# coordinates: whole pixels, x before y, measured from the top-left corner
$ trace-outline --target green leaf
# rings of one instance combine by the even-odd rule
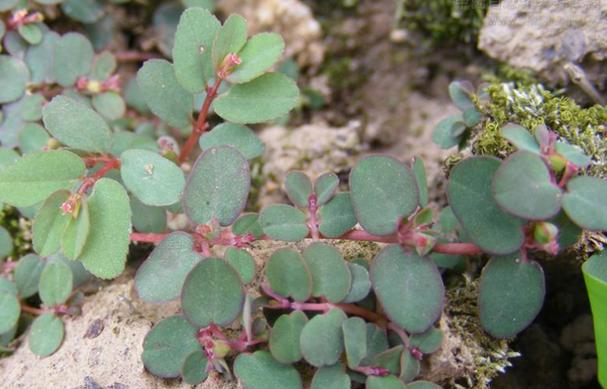
[[[350,189],[352,204],[359,223],[368,232],[375,235],[388,235],[396,231],[401,221],[412,213],[418,205],[418,191],[414,177],[410,170],[399,161],[394,158],[386,156],[370,156],[359,161],[350,174]]]
[[[371,357],[384,351],[388,349],[389,345],[386,330],[372,323],[366,323],[367,327],[367,356]]]
[[[185,89],[192,93],[199,93],[203,91],[210,79],[214,77],[214,69],[211,59],[212,47],[213,41],[220,27],[219,21],[208,10],[199,8],[189,8],[182,13],[177,28],[172,53],[176,78]]]
[[[266,351],[257,351],[251,354],[245,353],[238,355],[234,363],[234,373],[243,384],[246,389],[266,389],[270,388],[291,389],[303,389],[302,379],[296,369],[292,366],[279,363]]]
[[[133,228],[139,232],[156,233],[161,233],[165,231],[167,227],[167,213],[165,208],[148,206],[142,203],[135,197],[131,197],[130,204],[133,216],[132,218]]]
[[[36,123],[27,123],[18,135],[19,143],[19,148],[23,154],[27,154],[31,152],[40,151],[44,149],[47,144],[50,137],[46,131],[43,127]]]
[[[329,302],[334,303],[341,302],[348,294],[352,285],[352,276],[349,269],[340,252],[332,246],[327,244],[315,242],[308,246],[303,253],[303,258],[312,276],[313,294],[314,297],[325,297]]]
[[[242,63],[228,76],[227,80],[234,83],[245,83],[254,79],[260,76],[277,62],[284,50],[285,43],[279,34],[266,32],[255,35],[249,40],[238,54]]]
[[[310,389],[324,389],[328,388],[333,389],[351,389],[351,381],[343,366],[339,363],[332,366],[323,367],[317,370],[313,377]]]
[[[423,380],[419,380],[419,381],[412,382],[407,385],[407,389],[442,389],[442,387],[434,383],[427,381]]]
[[[414,357],[409,351],[404,351],[401,356],[400,366],[401,370],[400,377],[401,381],[408,383],[416,378],[419,374],[421,369],[421,365],[419,360]]]
[[[563,197],[563,208],[569,218],[579,226],[585,229],[597,231],[607,231],[607,208],[605,205],[605,199],[607,199],[607,181],[594,177],[580,176],[572,178],[567,185],[567,191]]]
[[[561,207],[561,189],[553,182],[548,168],[540,156],[527,151],[520,151],[511,155],[508,159],[504,161],[496,172],[493,179],[493,191],[495,200],[499,206],[511,214],[529,220],[546,220],[556,215]]]
[[[31,84],[38,85],[42,83],[51,83],[55,82],[54,69],[53,71],[55,51],[55,44],[60,38],[58,33],[50,30],[44,33],[41,43],[37,45],[28,47],[24,59],[30,69],[31,75]]]
[[[523,262],[517,256],[492,258],[482,271],[480,283],[479,300],[480,321],[484,329],[493,336],[499,338],[509,338],[514,336],[524,329],[535,319],[543,304],[545,293],[545,284],[543,270],[537,262]]]
[[[345,303],[353,303],[358,302],[364,299],[368,295],[371,288],[371,283],[368,271],[362,266],[351,262],[347,264],[352,275],[352,285],[350,290],[347,296],[343,301]]]
[[[241,278],[244,283],[249,283],[253,281],[255,276],[255,262],[251,254],[247,251],[243,249],[239,249],[232,247],[226,248],[225,256],[225,260],[237,271]]]
[[[601,284],[607,283],[607,251],[600,251],[591,256],[588,260],[583,263],[582,269],[586,277],[590,276]]]
[[[145,101],[147,105],[154,114],[172,126],[180,128],[190,126],[192,122],[193,98],[192,94],[184,89],[178,82],[175,75],[174,69],[172,64],[165,60],[156,59],[146,61],[137,74],[137,82]]]
[[[88,74],[92,65],[94,54],[94,50],[90,42],[84,35],[74,32],[70,32],[58,39],[55,44],[53,70],[56,81],[63,87],[68,87],[74,85],[77,79],[81,76]]]
[[[185,184],[184,172],[174,163],[152,151],[131,149],[123,152],[120,158],[121,162],[121,166],[120,171],[122,180],[127,188],[144,204],[154,206],[167,206],[175,203],[180,200],[184,190]]]
[[[146,336],[143,342],[143,351],[142,358],[145,368],[154,375],[165,378],[174,378],[180,375],[182,366],[189,355],[196,351],[200,351],[201,347],[196,337],[197,330],[181,316],[172,316],[157,323],[151,331]]]
[[[14,277],[20,298],[29,298],[38,292],[40,276],[45,266],[45,262],[36,254],[28,254],[20,259],[15,270]]]
[[[12,236],[10,234],[4,227],[0,226],[0,259],[4,258],[11,254],[13,250]]]
[[[578,242],[583,231],[580,227],[570,220],[564,212],[565,211],[561,211],[556,217],[549,221],[554,224],[558,227],[558,233],[557,238],[560,250],[566,249],[572,246]]]
[[[350,317],[342,322],[342,328],[344,339],[344,343],[348,366],[352,369],[358,367],[362,361],[367,355],[367,326],[363,319],[356,317]]]
[[[20,98],[23,94],[30,79],[30,72],[26,64],[20,59],[6,55],[0,55],[0,85],[3,85],[0,89],[0,104],[14,101]]]
[[[263,143],[255,134],[251,129],[245,126],[231,123],[223,123],[216,126],[209,132],[203,134],[198,143],[203,151],[215,146],[227,145],[236,148],[246,159],[252,159],[262,155],[265,147]]]
[[[265,272],[271,289],[280,296],[287,297],[292,297],[294,300],[302,302],[310,298],[312,291],[312,276],[305,261],[299,253],[291,249],[285,248],[276,251],[272,254],[266,265]]]
[[[173,232],[158,244],[147,259],[139,268],[135,277],[135,286],[139,297],[144,300],[150,302],[159,302],[173,300],[180,296],[183,285],[188,274],[201,259],[201,255],[194,250],[194,242],[192,238],[189,234],[182,232]]]
[[[35,354],[41,357],[45,357],[51,355],[58,349],[62,342],[64,337],[64,324],[59,318],[49,313],[45,313],[34,320],[31,326],[28,338],[29,348]]]
[[[103,10],[103,5],[97,0],[64,0],[61,5],[62,11],[72,19],[83,23],[90,24],[94,23],[102,17],[104,13]]]
[[[90,76],[93,80],[103,81],[107,80],[116,70],[117,66],[117,60],[115,56],[109,51],[104,51],[95,56],[90,74]]]
[[[90,232],[90,216],[87,199],[83,199],[81,202],[79,211],[76,218],[71,217],[66,227],[61,240],[61,249],[64,255],[68,258],[74,260],[80,256],[85,245]]]
[[[374,291],[382,305],[387,316],[399,326],[411,333],[419,333],[427,331],[440,316],[444,302],[444,286],[436,265],[429,259],[420,257],[412,253],[405,253],[399,245],[390,245],[382,250],[372,261],[370,273]]]
[[[36,252],[42,256],[48,256],[59,250],[62,236],[65,229],[71,218],[70,214],[64,214],[60,206],[70,198],[70,192],[66,190],[59,190],[51,195],[44,203],[38,212],[34,221],[32,229],[33,235],[33,247]]]
[[[355,226],[357,222],[353,207],[352,206],[350,193],[346,192],[344,193],[340,193],[333,197],[331,201],[321,207],[319,210],[320,221],[319,230],[322,235],[328,238],[338,238]]]
[[[255,213],[247,213],[249,214],[244,214],[237,219],[232,226],[232,232],[238,235],[242,235],[250,233],[258,240],[263,235],[263,231],[258,221],[259,215]]]
[[[79,258],[87,270],[99,278],[108,279],[118,276],[124,269],[130,241],[131,225],[131,211],[128,196],[125,189],[116,181],[106,178],[102,178],[95,185],[88,202],[90,221],[90,229],[88,238]]]
[[[220,65],[228,54],[233,53],[237,53],[242,49],[246,42],[247,36],[247,22],[242,16],[235,14],[231,14],[218,31],[213,43],[212,50],[212,59],[215,69],[219,70]]]
[[[509,123],[500,129],[500,134],[516,147],[519,150],[525,150],[536,154],[540,154],[540,147],[536,140],[530,132],[525,128],[519,125],[511,123]]]
[[[285,179],[285,188],[287,195],[292,203],[297,207],[302,208],[308,208],[308,201],[313,192],[311,179],[304,173],[297,171],[293,171],[288,173]]]
[[[36,152],[28,154],[15,163],[9,166],[0,172],[0,200],[15,206],[26,207],[39,203],[57,190],[70,188],[85,173],[85,167],[80,157],[68,151],[62,150],[58,151]]]
[[[267,73],[247,83],[234,85],[226,92],[222,94],[214,101],[213,106],[216,113],[225,120],[237,123],[258,123],[275,119],[287,113],[296,106],[299,100],[299,89],[294,81],[281,73]]]
[[[301,311],[293,311],[288,315],[282,314],[274,324],[270,333],[269,345],[269,349],[273,357],[278,361],[285,364],[291,364],[299,361],[302,357],[299,341],[302,331],[308,320],[307,316]]]
[[[507,254],[517,251],[524,243],[523,221],[504,212],[499,208],[493,197],[491,186],[493,178],[500,165],[500,160],[488,157],[470,157],[459,163],[453,168],[447,187],[449,203],[460,224],[473,243],[480,247],[485,252],[496,254]]]
[[[453,102],[462,112],[470,108],[475,108],[474,104],[470,96],[473,92],[472,87],[468,82],[462,81],[454,81],[450,83],[448,89],[450,98]]]
[[[182,0],[182,2],[186,8],[195,7],[199,7],[212,11],[214,10],[214,0]]]
[[[196,223],[203,224],[216,220],[224,227],[233,223],[245,207],[250,185],[250,176],[248,162],[237,150],[229,146],[220,146],[208,149],[197,159],[188,178],[183,197],[183,209],[190,219]]]
[[[366,363],[371,366],[375,366],[387,369],[390,374],[398,375],[400,372],[400,362],[403,352],[404,348],[402,345],[398,345],[375,355],[367,360]]]
[[[18,30],[19,35],[26,41],[31,45],[35,45],[39,44],[42,40],[43,35],[41,29],[37,23],[30,23],[26,24],[19,25]]]
[[[305,214],[299,210],[291,206],[283,204],[273,204],[264,208],[261,212],[259,218],[259,223],[262,228],[264,233],[273,239],[287,241],[298,241],[304,239],[309,233]]]
[[[458,145],[460,142],[462,133],[466,130],[462,115],[452,115],[440,121],[435,128],[432,135],[433,142],[443,149],[448,149]]]
[[[422,353],[427,354],[433,353],[437,351],[441,346],[444,338],[443,332],[439,329],[435,328],[430,328],[429,330],[423,333],[419,334],[415,334],[410,337],[410,346],[419,349]]]
[[[561,141],[557,141],[555,145],[555,150],[576,166],[580,168],[584,168],[588,166],[592,161],[592,159],[586,155],[580,147]]]
[[[51,135],[67,146],[85,151],[98,152],[108,151],[111,144],[111,135],[109,127],[102,117],[93,110],[84,104],[71,98],[59,95],[53,98],[49,104],[43,110],[43,120],[45,126]]]
[[[401,381],[397,378],[393,376],[389,375],[384,377],[378,376],[368,376],[366,383],[366,389],[408,389],[408,387]]]
[[[71,269],[66,263],[59,261],[56,262],[48,263],[44,268],[40,276],[39,285],[39,294],[43,304],[47,307],[51,307],[62,304],[66,301],[72,292],[73,282],[73,275]]]
[[[482,113],[475,108],[474,106],[463,111],[463,118],[465,126],[469,128],[478,125],[482,120]]]
[[[92,104],[95,110],[105,118],[109,121],[113,121],[119,119],[123,117],[126,111],[126,105],[124,100],[118,93],[109,91],[110,92],[104,92],[94,96],[92,100]]]
[[[8,331],[16,325],[20,315],[21,308],[19,302],[17,298],[14,294],[5,292],[6,291],[0,291],[0,334]]]
[[[339,359],[344,349],[343,335],[341,330],[343,321],[347,318],[343,311],[334,307],[328,312],[314,317],[306,324],[302,331],[300,339],[300,345],[302,354],[307,362],[316,367],[327,366],[335,364]]]
[[[0,0],[0,12],[2,12],[10,10],[14,7],[19,3],[19,0]]]
[[[191,385],[196,385],[206,380],[208,376],[207,367],[208,360],[206,356],[202,350],[197,350],[186,356],[181,369],[181,376],[183,377],[183,381]]]
[[[244,292],[238,273],[224,260],[216,258],[207,258],[196,265],[186,278],[181,295],[182,308],[185,316],[191,323],[200,328],[215,324],[221,326],[226,326],[236,319],[241,312],[244,301]]]
[[[336,174],[329,172],[323,174],[317,178],[314,184],[314,192],[317,197],[317,205],[321,206],[329,201],[334,195],[339,185],[339,179]]]
[[[20,155],[14,150],[9,148],[1,147],[0,148],[0,171],[4,170],[7,167],[13,164],[19,160],[20,159]]]
[[[416,181],[419,192],[419,205],[422,207],[426,207],[428,204],[428,190],[426,172],[423,159],[419,157],[415,157],[413,163],[412,169],[415,176]]]
[[[14,282],[11,281],[4,277],[0,276],[0,292],[8,293],[9,294],[17,296],[18,291],[17,287]]]

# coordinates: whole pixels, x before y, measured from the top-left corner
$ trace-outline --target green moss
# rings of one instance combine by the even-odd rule
[[[586,154],[593,158],[594,163],[589,169],[589,174],[601,177],[607,177],[607,141],[605,137],[605,127],[607,123],[607,107],[595,105],[589,108],[582,108],[570,98],[547,90],[540,84],[532,84],[527,86],[522,84],[494,82],[486,90],[488,99],[480,99],[479,106],[481,110],[487,117],[472,140],[472,150],[474,154],[491,155],[502,158],[511,153],[514,149],[499,133],[500,128],[508,122],[519,124],[533,132],[538,125],[544,124],[572,144],[580,146]]]

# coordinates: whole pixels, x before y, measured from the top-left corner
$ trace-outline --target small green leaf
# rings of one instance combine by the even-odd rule
[[[306,248],[303,253],[303,258],[312,276],[313,292],[313,297],[324,297],[330,302],[334,303],[341,302],[348,294],[352,285],[352,276],[349,269],[340,252],[332,246],[327,244],[315,242]]]
[[[37,23],[30,23],[26,24],[19,25],[18,30],[19,35],[26,41],[31,45],[35,45],[39,44],[42,40],[43,35],[41,29]]]
[[[563,208],[569,218],[579,226],[585,229],[596,231],[607,231],[607,208],[605,205],[605,199],[607,199],[607,181],[594,177],[581,176],[572,178],[567,185],[567,191],[563,198]]]
[[[30,79],[30,72],[26,64],[20,59],[6,55],[0,55],[0,85],[3,85],[0,89],[0,104],[14,101],[20,98],[23,94]]]
[[[362,361],[367,355],[367,327],[363,319],[356,317],[351,317],[343,321],[342,328],[344,339],[344,343],[348,366],[353,369],[359,366]]]
[[[393,376],[389,375],[384,377],[378,376],[368,376],[366,383],[366,389],[408,389],[408,387],[401,381],[397,378]]]
[[[371,357],[384,351],[388,349],[389,345],[386,330],[372,323],[366,323],[367,327],[367,356]]]
[[[421,369],[421,365],[418,359],[417,359],[408,351],[404,351],[401,356],[400,366],[401,372],[399,377],[402,381],[407,383],[415,379],[419,374]]]
[[[440,316],[444,302],[444,286],[439,272],[434,263],[430,260],[411,253],[405,253],[399,245],[390,245],[382,250],[373,260],[371,264],[371,279],[375,293],[382,305],[387,316],[399,326],[411,333],[419,333],[427,331],[430,327]]]
[[[309,177],[305,173],[297,171],[293,171],[288,173],[285,179],[285,187],[287,195],[292,203],[297,207],[302,208],[307,208],[309,199],[312,194],[312,183]]]
[[[300,339],[300,345],[302,354],[307,362],[316,367],[327,366],[335,364],[339,359],[344,349],[342,329],[342,323],[347,318],[343,311],[334,307],[328,312],[314,317],[303,328]]]
[[[234,83],[244,83],[252,80],[260,76],[277,62],[284,50],[285,43],[279,34],[266,32],[255,35],[249,40],[238,54],[242,63],[228,76],[227,80]]]
[[[44,203],[38,212],[34,221],[32,229],[33,235],[33,247],[36,252],[42,256],[48,256],[59,250],[62,236],[65,229],[71,218],[70,214],[64,214],[60,206],[70,198],[70,192],[66,190],[61,190],[52,194]]]
[[[298,241],[303,239],[308,235],[309,231],[306,222],[306,217],[304,213],[297,209],[288,205],[282,204],[273,204],[264,208],[261,212],[259,218],[259,223],[262,228],[264,233],[273,239],[287,241]]]
[[[48,263],[44,268],[40,276],[39,285],[39,292],[41,300],[46,307],[52,307],[58,305],[63,304],[71,294],[73,285],[73,275],[70,267],[65,263],[57,260],[56,262]]]
[[[339,363],[332,366],[323,367],[317,370],[313,377],[310,388],[313,389],[324,389],[328,388],[333,389],[351,389],[351,381],[343,366]]]
[[[396,231],[401,221],[412,213],[418,205],[418,191],[414,177],[410,170],[399,161],[391,157],[385,156],[370,156],[359,161],[350,174],[350,180],[351,198],[355,213],[360,224],[368,232],[375,235],[388,235]]]
[[[175,41],[172,52],[176,77],[180,84],[187,90],[192,93],[198,93],[202,92],[210,79],[214,77],[214,68],[211,59],[212,47],[213,41],[220,27],[219,21],[208,10],[194,7],[185,10],[181,15],[175,35]]]
[[[88,201],[84,198],[81,202],[78,214],[76,218],[71,217],[66,227],[61,239],[61,250],[65,256],[69,259],[75,260],[79,257],[83,250],[90,232],[90,215],[88,207]]]
[[[339,179],[336,174],[329,172],[323,174],[317,178],[314,184],[314,192],[317,197],[317,205],[321,206],[329,201],[334,195],[339,185]]]
[[[441,347],[444,337],[443,333],[440,329],[432,328],[427,331],[423,333],[419,334],[415,334],[410,337],[410,346],[419,349],[422,353],[427,354],[434,353]]]
[[[120,174],[125,185],[143,204],[154,206],[167,206],[175,203],[180,200],[184,190],[185,182],[183,171],[174,163],[156,153],[150,151],[133,149],[123,152],[120,159],[121,163]]]
[[[9,294],[17,296],[18,290],[16,284],[13,282],[4,277],[0,276],[0,292],[8,293]]]
[[[252,159],[262,155],[264,151],[264,145],[251,129],[245,126],[231,123],[223,123],[214,127],[210,132],[203,134],[198,143],[203,151],[214,146],[219,146],[226,145],[234,147],[239,151],[248,159]]]
[[[85,167],[80,157],[68,151],[61,150],[59,151],[37,152],[28,154],[15,163],[0,171],[0,199],[14,206],[27,207],[39,203],[57,190],[70,188],[85,172]]]
[[[560,209],[562,193],[560,188],[553,182],[547,166],[540,156],[527,151],[520,151],[515,153],[502,163],[493,178],[493,193],[497,204],[509,213],[528,220],[546,220],[556,215]]]
[[[367,297],[370,291],[371,287],[371,283],[368,271],[362,266],[351,262],[347,264],[352,275],[352,285],[350,290],[347,296],[343,301],[345,303],[353,303],[358,302],[362,300]]]
[[[55,97],[51,101],[43,110],[43,120],[45,126],[51,135],[67,146],[85,151],[98,152],[108,151],[111,144],[111,135],[109,127],[102,117],[93,110],[84,104],[71,98],[59,95]]]
[[[569,161],[575,165],[580,168],[584,168],[588,166],[592,161],[592,159],[586,155],[580,147],[561,141],[557,141],[555,145],[555,150]]]
[[[174,69],[172,64],[165,60],[156,59],[146,61],[137,74],[137,82],[146,103],[152,112],[170,125],[179,128],[190,126],[192,121],[193,99],[192,94],[184,89],[178,82],[175,75]]]
[[[167,378],[174,378],[180,375],[182,366],[186,358],[195,351],[201,351],[201,347],[196,337],[197,330],[181,316],[172,316],[157,323],[151,331],[146,336],[143,342],[143,350],[142,359],[145,367],[148,371],[157,376]]]
[[[188,275],[184,283],[181,296],[182,308],[185,316],[191,323],[200,328],[215,324],[221,326],[226,326],[236,319],[241,312],[244,301],[244,292],[238,273],[224,260],[216,258],[207,258],[196,265]]]
[[[186,356],[181,369],[181,376],[183,377],[183,381],[191,385],[196,385],[206,380],[208,376],[207,367],[208,360],[206,356],[202,350],[197,350]]]
[[[63,0],[61,6],[64,13],[72,19],[83,23],[90,24],[94,23],[102,17],[104,13],[102,4],[97,0]]]
[[[21,309],[19,301],[15,295],[4,291],[0,291],[0,334],[8,331],[16,325],[19,318]]]
[[[205,224],[215,220],[222,226],[227,226],[234,222],[245,206],[250,186],[250,178],[248,162],[235,148],[228,146],[220,146],[208,149],[197,159],[188,178],[183,197],[183,207],[185,212],[192,221],[199,224]]]
[[[244,283],[248,283],[252,282],[255,276],[255,262],[251,254],[247,251],[243,249],[238,249],[233,247],[229,247],[225,253],[225,260],[237,271],[241,278]]]
[[[265,272],[271,289],[280,296],[287,297],[292,297],[294,300],[302,302],[310,298],[312,291],[312,276],[305,261],[299,253],[291,249],[283,248],[274,252],[266,264]]]
[[[161,233],[165,231],[167,227],[167,212],[165,208],[148,206],[142,203],[135,197],[131,197],[130,204],[133,216],[132,221],[134,229],[140,232],[155,233]]]
[[[45,357],[51,355],[58,349],[62,342],[64,337],[64,324],[59,318],[49,313],[45,313],[34,320],[31,326],[28,338],[29,348],[35,354],[41,357]]]
[[[488,157],[470,157],[459,163],[453,168],[447,187],[447,192],[450,206],[464,230],[471,240],[485,252],[497,254],[508,254],[514,252],[520,248],[524,242],[523,221],[504,212],[499,208],[493,197],[491,185],[494,176],[500,165],[500,160]]]
[[[482,113],[475,108],[474,106],[463,111],[463,118],[465,126],[469,128],[478,125],[482,120]]]
[[[53,70],[56,81],[62,86],[67,87],[74,85],[78,77],[88,74],[92,65],[94,54],[94,50],[90,42],[84,35],[74,32],[70,32],[58,39],[55,44]]]
[[[255,213],[247,213],[249,214],[244,214],[237,219],[232,226],[232,232],[238,235],[242,235],[250,233],[258,240],[263,235],[263,231],[258,221],[259,219],[259,215]]]
[[[104,92],[94,96],[92,100],[92,105],[95,110],[105,118],[109,121],[113,121],[119,119],[123,117],[126,111],[126,105],[124,100],[118,93],[109,91],[111,92]]]
[[[331,201],[324,205],[319,210],[320,221],[319,230],[324,237],[331,238],[338,238],[355,226],[357,222],[353,207],[352,206],[350,193],[346,192],[344,193],[340,193],[333,197]]]
[[[282,364],[275,360],[268,351],[257,351],[251,354],[247,353],[239,354],[234,363],[234,373],[246,389],[267,389],[271,388],[290,389],[302,389],[303,385],[300,375],[293,366]]]
[[[220,65],[228,54],[232,53],[236,54],[242,49],[246,42],[247,36],[247,21],[242,16],[235,14],[231,14],[218,31],[213,42],[212,51],[212,59],[215,69],[219,70]]]
[[[45,262],[36,254],[28,254],[20,259],[15,270],[14,277],[20,298],[29,298],[38,292],[40,276],[45,266]]]
[[[281,73],[267,73],[247,83],[234,85],[226,92],[220,95],[214,102],[213,106],[217,114],[225,120],[237,123],[258,123],[275,119],[287,113],[296,106],[299,100],[299,89],[294,81]]]
[[[536,140],[530,132],[525,128],[519,125],[511,123],[509,123],[500,129],[500,134],[516,147],[519,150],[525,150],[536,154],[540,154],[540,147]]]
[[[415,176],[417,185],[419,192],[419,205],[422,207],[426,207],[428,204],[428,190],[426,172],[423,159],[419,157],[415,157],[413,163],[413,172]]]
[[[375,355],[367,360],[366,364],[383,368],[388,370],[390,374],[398,375],[400,372],[400,362],[403,352],[404,348],[402,345],[398,345]]]
[[[108,79],[116,70],[117,66],[117,60],[115,56],[109,51],[104,51],[95,56],[90,74],[90,78],[100,81],[104,81]]]
[[[185,280],[188,274],[192,269],[202,258],[200,254],[194,251],[194,241],[190,235],[182,232],[173,232],[158,244],[147,259],[139,268],[135,277],[135,284],[137,292],[140,298],[149,302],[159,302],[172,300],[177,298],[180,294]]]
[[[463,112],[470,108],[475,108],[474,104],[470,96],[473,92],[472,87],[468,82],[462,81],[452,81],[448,87],[449,95],[454,104]]]
[[[278,361],[285,364],[291,364],[300,360],[302,356],[299,342],[302,330],[308,321],[307,316],[301,311],[293,311],[288,315],[282,314],[274,324],[270,333],[269,345],[269,349],[273,357]]]
[[[112,179],[102,178],[95,185],[88,202],[90,221],[90,231],[85,245],[79,258],[87,270],[99,278],[108,279],[118,276],[124,269],[130,241],[131,225],[131,211],[128,196],[125,189],[118,183]]]
[[[484,268],[481,275],[479,297],[479,307],[481,324],[485,330],[493,336],[499,338],[509,338],[514,336],[524,329],[535,319],[543,304],[545,293],[545,284],[543,270],[537,262],[522,262],[517,256],[492,258]]]
[[[466,130],[466,127],[462,115],[452,115],[440,121],[435,128],[432,135],[433,142],[443,149],[448,149],[458,145],[460,142],[462,133]]]
[[[38,85],[44,83],[54,83],[55,79],[53,67],[54,66],[55,44],[60,38],[58,33],[49,30],[43,34],[42,42],[37,45],[28,47],[24,59],[30,69],[31,75],[31,84]]]
[[[31,152],[40,151],[44,149],[47,144],[50,137],[46,131],[43,127],[36,123],[27,123],[18,135],[19,147],[23,154],[27,154]]]

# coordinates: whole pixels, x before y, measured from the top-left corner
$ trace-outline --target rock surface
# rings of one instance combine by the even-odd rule
[[[503,0],[499,4],[491,6],[484,21],[484,25],[480,33],[478,47],[491,57],[508,63],[513,66],[532,70],[545,80],[554,84],[567,84],[571,77],[565,67],[569,62],[578,65],[584,70],[589,81],[600,89],[604,89],[607,78],[604,68],[607,58],[607,24],[604,19],[607,12],[607,2],[598,0],[570,0],[564,1],[542,0],[533,1]]]

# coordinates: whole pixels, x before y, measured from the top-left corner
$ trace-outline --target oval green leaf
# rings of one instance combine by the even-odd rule
[[[293,366],[282,364],[274,359],[268,351],[257,351],[252,354],[240,354],[236,359],[234,363],[234,374],[243,384],[245,389],[266,389],[270,388],[293,389],[303,389],[303,384],[300,375]]]
[[[217,33],[213,42],[212,51],[212,58],[215,69],[218,70],[225,57],[231,53],[237,54],[242,49],[246,42],[247,36],[247,22],[242,16],[235,14],[231,14],[226,20]]]
[[[90,232],[90,215],[88,207],[88,201],[84,198],[81,202],[77,217],[71,217],[63,233],[61,240],[61,252],[68,258],[74,260],[79,257],[83,250]]]
[[[280,296],[287,297],[292,297],[294,300],[302,302],[310,298],[312,291],[312,276],[305,261],[299,253],[291,249],[283,248],[274,252],[266,264],[265,273],[271,289]]]
[[[264,233],[273,239],[287,241],[298,241],[303,239],[308,235],[309,231],[306,221],[306,217],[303,212],[291,206],[283,204],[273,204],[264,208],[259,215],[259,223]]]
[[[291,364],[299,361],[302,357],[299,341],[302,331],[308,320],[307,316],[301,311],[294,311],[288,315],[284,314],[280,316],[271,329],[269,343],[269,349],[273,357],[278,361],[285,364]]]
[[[351,389],[351,381],[343,366],[339,363],[332,366],[326,366],[317,370],[313,377],[310,388],[313,389]]]
[[[184,381],[188,384],[192,385],[196,385],[206,380],[208,376],[207,366],[208,360],[206,356],[202,350],[197,350],[188,355],[185,359],[182,366],[181,371],[181,375]]]
[[[216,126],[209,132],[203,134],[198,143],[203,151],[214,146],[219,146],[226,145],[234,147],[239,151],[248,159],[252,159],[262,155],[264,151],[264,145],[251,129],[245,126],[231,123],[223,123]]]
[[[309,177],[305,173],[297,171],[293,171],[288,173],[285,179],[285,189],[288,197],[294,205],[300,208],[308,208],[308,202],[313,190],[312,187],[312,183]]]
[[[21,309],[19,301],[15,295],[11,293],[4,291],[0,291],[0,334],[7,332],[13,328],[16,325],[20,315]]]
[[[333,197],[331,201],[321,207],[318,212],[320,218],[319,231],[324,237],[331,238],[338,238],[351,229],[357,224],[357,220],[355,214],[351,201],[351,197],[349,193],[345,192],[346,193],[340,193]]]
[[[54,253],[60,249],[61,238],[66,226],[70,222],[71,216],[62,212],[61,205],[68,200],[70,196],[70,192],[66,190],[61,190],[52,194],[44,203],[38,212],[32,226],[33,240],[33,247],[36,252],[42,256],[48,256]]]
[[[596,231],[607,231],[607,207],[604,200],[607,199],[607,181],[594,177],[580,176],[572,179],[567,185],[567,191],[563,198],[563,208],[568,217],[579,226],[586,229]]]
[[[234,83],[244,83],[252,80],[260,76],[277,62],[284,50],[285,43],[279,34],[266,32],[255,35],[249,40],[238,54],[242,63],[228,76],[227,80]]]
[[[28,254],[21,258],[18,263],[14,274],[15,281],[18,291],[20,297],[25,298],[29,298],[38,292],[40,276],[45,266],[45,262],[37,254]]]
[[[39,294],[43,304],[47,307],[52,307],[58,305],[63,304],[71,294],[73,285],[73,275],[70,267],[64,261],[55,261],[46,265],[41,273],[39,283]]]
[[[303,328],[300,339],[300,345],[302,354],[307,362],[316,367],[327,366],[335,364],[339,360],[344,349],[344,344],[342,330],[342,323],[347,318],[344,312],[337,308],[333,308],[328,312],[314,317]]]
[[[329,201],[334,195],[339,185],[339,179],[336,174],[331,172],[328,172],[321,175],[315,180],[314,187],[314,192],[317,197],[317,205],[321,206]]]
[[[58,349],[62,342],[64,337],[64,324],[59,318],[49,313],[45,313],[34,320],[31,326],[28,338],[29,348],[35,354],[41,357],[45,357],[51,355]]]
[[[72,86],[80,76],[86,75],[90,70],[92,65],[94,54],[94,50],[90,42],[84,35],[75,32],[71,32],[64,35],[55,42],[54,59],[53,67],[55,79],[61,86],[66,87]]]
[[[20,98],[24,93],[30,78],[30,72],[26,64],[20,59],[6,55],[0,55],[0,85],[3,85],[0,89],[0,104],[14,101]]]
[[[347,297],[352,285],[352,276],[348,266],[340,252],[332,246],[324,243],[313,243],[303,251],[303,258],[312,276],[313,296],[318,297],[325,297],[329,302],[336,303],[341,301]]]
[[[530,132],[525,128],[519,125],[511,123],[509,123],[500,129],[500,134],[516,147],[519,150],[525,150],[536,154],[540,154],[540,147],[536,140]]]
[[[246,250],[233,247],[227,247],[225,254],[225,260],[237,271],[241,278],[244,283],[248,283],[252,282],[255,276],[255,262],[252,255]]]

